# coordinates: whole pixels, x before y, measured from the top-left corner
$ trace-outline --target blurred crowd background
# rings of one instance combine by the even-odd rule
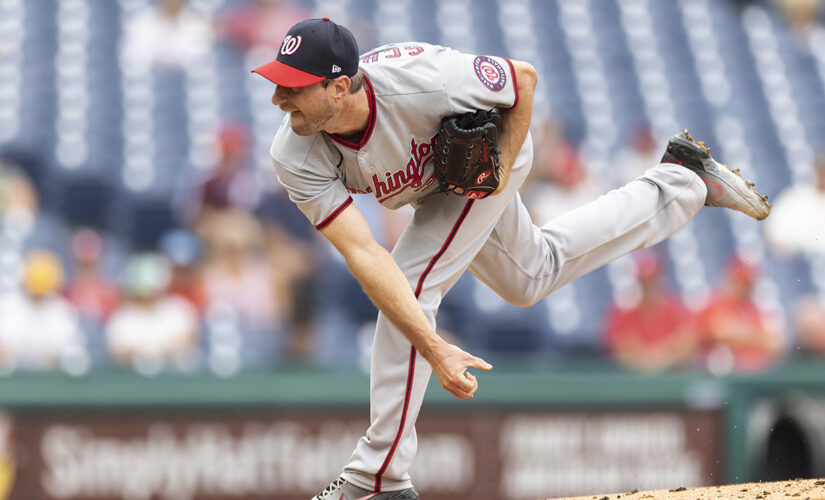
[[[165,371],[232,373],[298,364],[366,368],[376,311],[335,251],[294,207],[276,181],[267,148],[284,115],[268,101],[275,87],[249,70],[274,58],[287,29],[302,18],[326,16],[353,29],[362,51],[387,42],[416,40],[531,62],[540,73],[532,131],[536,151],[533,171],[521,194],[538,225],[636,177],[657,164],[669,136],[684,127],[711,146],[715,157],[739,169],[775,202],[772,216],[761,223],[725,209],[705,209],[684,229],[657,247],[625,257],[573,283],[528,310],[509,305],[467,273],[446,298],[438,316],[440,332],[475,354],[540,366],[568,360],[612,361],[637,371],[705,370],[715,375],[763,371],[787,360],[825,356],[825,9],[818,0],[442,0],[0,0],[0,374],[23,370],[61,370],[75,375],[119,367],[150,375]],[[381,243],[391,249],[411,210],[386,211],[366,194],[355,198]]]

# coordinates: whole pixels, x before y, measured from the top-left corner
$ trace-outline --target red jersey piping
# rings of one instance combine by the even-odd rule
[[[364,74],[364,87],[368,98],[369,114],[368,122],[365,130],[360,140],[356,143],[343,138],[336,134],[327,134],[332,140],[348,148],[357,150],[364,146],[369,140],[374,129],[376,117],[376,107],[374,89],[369,78]]]

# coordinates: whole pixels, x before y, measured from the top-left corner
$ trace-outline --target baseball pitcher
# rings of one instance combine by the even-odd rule
[[[379,310],[371,362],[371,423],[340,476],[314,499],[418,499],[409,474],[417,450],[415,423],[432,372],[443,388],[459,399],[472,398],[479,385],[468,369],[492,370],[492,365],[439,338],[434,328],[439,302],[467,269],[510,303],[527,307],[575,279],[627,253],[656,244],[683,227],[705,204],[733,208],[761,220],[769,214],[770,204],[736,173],[712,159],[707,149],[683,131],[671,139],[661,163],[636,180],[540,227],[533,224],[517,192],[532,163],[532,144],[529,131],[537,73],[529,63],[498,57],[466,54],[440,46],[412,42],[387,45],[360,55],[353,35],[345,28],[325,18],[305,20],[290,28],[275,60],[252,70],[277,85],[271,102],[287,114],[271,145],[271,155],[280,182],[306,217],[342,254],[350,270]],[[353,194],[370,194],[390,210],[409,203],[416,211],[391,254],[376,242],[364,217],[352,203]]]

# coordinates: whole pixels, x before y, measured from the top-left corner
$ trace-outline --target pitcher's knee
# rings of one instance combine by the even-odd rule
[[[546,296],[531,286],[518,288],[514,287],[503,289],[496,290],[499,296],[509,303],[524,308],[534,305]]]

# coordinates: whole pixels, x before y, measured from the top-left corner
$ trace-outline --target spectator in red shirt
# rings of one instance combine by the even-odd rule
[[[640,295],[636,303],[625,307],[614,304],[608,314],[606,326],[606,341],[609,352],[620,363],[634,370],[646,372],[656,372],[672,368],[685,366],[693,357],[697,343],[697,333],[691,316],[678,297],[666,290],[663,278],[661,258],[653,251],[646,251],[635,254],[636,274],[640,288]]]
[[[310,17],[310,13],[305,9],[289,0],[252,0],[237,5],[218,14],[215,22],[219,35],[232,41],[245,51],[256,48],[279,50],[288,29],[297,22]]]
[[[825,356],[825,301],[814,295],[809,295],[801,298],[794,307],[793,321],[797,336],[797,354],[803,357],[818,358]]]
[[[186,299],[198,312],[201,318],[205,315],[207,304],[207,299],[201,269],[204,251],[203,244],[199,237],[185,229],[175,229],[164,234],[159,243],[159,250],[169,261],[171,265],[171,275],[168,289],[169,293]]]
[[[728,264],[722,285],[713,295],[700,315],[705,362],[707,367],[711,373],[722,375],[732,372],[758,372],[767,368],[778,360],[783,348],[783,333],[779,321],[771,314],[759,306],[753,299],[753,291],[758,275],[758,266],[739,257],[734,257]]]
[[[103,325],[111,313],[117,306],[119,302],[119,292],[116,284],[100,271],[99,265],[104,254],[104,241],[98,233],[91,229],[85,228],[76,232],[71,239],[71,250],[74,261],[74,274],[64,290],[65,296],[73,305],[84,319],[90,321],[99,327]]]
[[[191,228],[200,237],[208,239],[219,219],[231,212],[238,211],[253,213],[261,200],[261,191],[255,176],[254,169],[249,161],[250,141],[249,131],[245,126],[235,123],[227,123],[221,127],[216,136],[216,144],[219,154],[216,164],[211,168],[204,170],[193,165],[183,170],[178,180],[173,205],[183,226]],[[208,246],[216,242],[210,240],[205,242]]]

